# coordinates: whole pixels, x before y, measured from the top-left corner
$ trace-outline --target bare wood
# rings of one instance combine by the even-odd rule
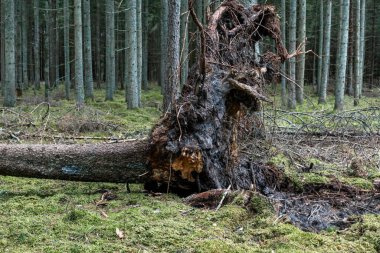
[[[66,180],[102,182],[145,182],[145,177],[140,176],[147,172],[146,157],[149,147],[147,140],[124,143],[102,144],[49,145],[21,144],[0,144],[0,175],[24,177],[29,177]]]

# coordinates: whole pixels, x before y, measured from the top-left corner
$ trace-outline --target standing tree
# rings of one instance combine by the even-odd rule
[[[360,62],[359,60],[360,66],[360,89],[359,94],[360,98],[362,96],[363,84],[364,69],[365,51],[365,41],[366,21],[366,0],[361,0],[361,7],[360,28],[361,26],[360,35]]]
[[[188,64],[189,66],[188,57],[188,46],[189,48],[188,33],[189,16],[188,9],[187,0],[181,0],[181,25],[180,23],[181,31],[181,44],[180,48],[181,52],[181,64],[180,83],[182,88],[185,83],[186,83],[188,75]]]
[[[21,3],[22,15],[21,19],[22,25],[21,29],[22,49],[22,57],[23,83],[25,88],[29,87],[28,86],[29,79],[28,72],[28,13],[29,15],[28,6],[28,1],[22,1]]]
[[[143,25],[142,34],[143,45],[142,50],[142,78],[141,83],[142,89],[147,90],[148,88],[148,46],[149,26],[149,1],[147,0],[143,0],[143,14],[142,23],[143,21],[142,27]]]
[[[116,86],[115,63],[115,31],[114,8],[114,1],[107,0],[106,3],[106,100],[113,100],[113,96],[114,90]]]
[[[166,74],[167,55],[168,49],[167,50],[168,29],[168,0],[161,0],[161,18],[160,45],[160,78],[159,83],[161,86],[162,93],[164,93],[166,84],[166,79],[167,81]]]
[[[317,94],[320,94],[320,90],[322,82],[322,74],[323,58],[324,51],[323,53],[324,41],[324,0],[320,0],[320,9],[319,32],[319,36],[318,53],[319,57],[318,60],[317,79],[317,91],[316,89]]]
[[[84,105],[84,95],[83,72],[83,51],[82,38],[83,34],[82,25],[82,0],[74,0],[74,12],[75,46],[75,80],[77,96],[76,97],[77,107],[80,108]]]
[[[70,45],[69,41],[70,21],[69,0],[63,0],[63,2],[64,8],[63,6],[64,14],[64,61],[65,79],[64,77],[65,85],[65,97],[68,101],[70,98],[70,94],[71,82],[70,75],[71,77],[70,70]]]
[[[4,62],[5,68],[4,72],[5,76],[4,89],[4,106],[9,107],[14,107],[16,103],[15,85],[16,81],[15,51],[15,4],[13,0],[4,0],[5,16],[4,20],[5,38],[5,57]]]
[[[323,58],[322,71],[322,77],[319,90],[319,103],[322,104],[326,103],[327,87],[329,78],[330,60],[330,46],[331,30],[332,8],[332,0],[328,0],[327,3],[327,7],[325,19],[326,23],[325,24],[324,33],[323,37],[324,37],[323,47],[324,47],[325,54]]]
[[[337,79],[335,85],[335,110],[342,111],[344,107],[344,91],[346,75],[347,59],[348,40],[349,28],[349,20],[350,0],[342,0],[342,15],[340,23],[340,43],[338,49],[338,53],[339,59],[338,57],[337,72]]]
[[[290,10],[289,21],[290,25],[289,30],[289,49],[292,53],[296,51],[297,38],[296,37],[297,31],[296,27],[297,21],[297,1],[291,1],[290,4]],[[289,76],[291,80],[289,83],[288,88],[288,108],[291,109],[295,109],[296,107],[296,87],[295,83],[296,79],[296,59],[292,57],[289,61]]]
[[[361,40],[361,9],[360,11],[361,4],[361,0],[356,0],[355,25],[355,34],[354,38],[355,44],[354,68],[354,72],[355,76],[354,81],[354,106],[358,106],[359,104],[360,87],[361,83],[361,50],[361,44],[360,46]]]
[[[45,101],[48,102],[49,100],[50,78],[50,53],[51,55],[50,46],[50,26],[51,26],[50,22],[49,1],[50,0],[45,0],[45,8],[44,17],[45,21],[44,42],[44,84],[45,82],[44,89]]]
[[[85,71],[84,75],[85,95],[86,98],[94,99],[93,88],[93,82],[92,59],[92,51],[91,28],[91,16],[90,12],[91,6],[90,0],[83,0],[83,29],[84,37],[83,35],[84,41],[84,67]]]
[[[136,0],[136,21],[137,41],[137,87],[138,91],[137,93],[138,107],[142,106],[141,105],[141,94],[142,72],[142,59],[143,57],[142,48],[142,2],[144,0]]]
[[[297,76],[296,97],[297,103],[302,104],[303,102],[304,96],[304,92],[305,60],[305,54],[301,53],[297,58],[298,65],[297,68]],[[306,0],[298,0],[300,9],[299,10],[299,14],[298,37],[300,45],[301,52],[305,52],[306,34]]]
[[[136,0],[131,0],[127,2],[126,21],[125,48],[128,48],[125,57],[126,57],[125,62],[125,78],[126,100],[129,109],[139,108],[139,100],[138,77],[137,52],[137,29],[136,18],[137,14],[136,10],[137,6]]]
[[[39,10],[39,0],[34,0],[34,44],[33,48],[34,64],[34,89],[35,91],[39,89],[40,89],[40,37]]]
[[[281,23],[282,36],[281,38],[284,43],[285,43],[286,39],[286,0],[281,0],[281,16],[282,14]],[[287,93],[286,91],[287,81],[285,76],[282,76],[281,79],[281,95],[282,107],[284,107],[284,109],[287,105],[287,99],[286,97]],[[287,66],[285,62],[284,62],[281,67],[281,71],[282,73],[286,73],[286,68]]]
[[[181,8],[180,5],[180,1],[173,0],[169,0],[168,13],[169,13],[168,26],[168,51],[167,66],[165,75],[167,80],[167,85],[165,85],[164,102],[164,111],[170,109],[178,95],[179,89],[179,75],[178,71],[180,62],[180,48],[179,44],[180,40],[180,12]]]

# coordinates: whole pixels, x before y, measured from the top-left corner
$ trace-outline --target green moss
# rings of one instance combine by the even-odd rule
[[[343,177],[339,178],[340,181],[346,184],[354,186],[362,189],[371,190],[373,189],[373,183],[367,179],[363,178],[353,177]]]

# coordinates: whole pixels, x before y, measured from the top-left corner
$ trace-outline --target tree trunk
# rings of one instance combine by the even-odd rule
[[[4,24],[5,34],[5,57],[4,62],[5,66],[4,91],[4,106],[9,107],[14,107],[16,103],[15,85],[16,81],[16,75],[15,52],[15,4],[13,0],[4,0],[5,14]]]
[[[325,21],[324,36],[323,34],[324,40],[323,44],[325,54],[323,58],[322,71],[321,81],[319,91],[319,104],[325,104],[326,102],[327,91],[327,87],[329,79],[330,61],[330,46],[331,30],[332,8],[332,0],[328,0],[327,3],[327,7]]]
[[[70,99],[70,95],[71,81],[70,76],[71,78],[70,69],[70,46],[69,42],[70,30],[70,17],[69,0],[65,0],[63,1],[64,7],[64,54],[64,59],[65,79],[65,97],[68,101]]]
[[[168,41],[167,45],[168,51],[167,64],[167,68],[165,74],[167,82],[166,83],[164,97],[164,103],[163,105],[164,111],[170,109],[178,95],[179,89],[179,85],[180,81],[179,76],[180,52],[180,5],[180,1],[173,0],[169,0],[168,11],[169,15],[168,22]]]
[[[49,103],[49,99],[50,79],[50,53],[51,55],[50,46],[50,29],[51,23],[50,25],[49,4],[49,0],[45,0],[45,10],[44,15],[45,19],[45,23],[44,44],[44,58],[43,56],[44,64],[44,84],[45,82],[44,89],[45,101]]]
[[[324,41],[324,17],[325,19],[324,12],[324,0],[321,0],[320,3],[320,11],[319,30],[319,41],[318,54],[319,56],[318,61],[317,80],[317,94],[321,94],[320,91],[321,86],[322,82],[322,71],[324,52],[323,53]],[[328,57],[328,55],[324,55],[327,57]]]
[[[138,108],[139,106],[138,74],[137,53],[137,29],[136,18],[137,14],[136,9],[136,0],[131,0],[127,2],[128,11],[126,11],[126,29],[125,40],[126,38],[125,48],[128,48],[125,57],[126,55],[125,63],[126,61],[125,70],[125,75],[126,99],[129,110],[130,109]]]
[[[28,70],[28,15],[29,11],[28,6],[28,1],[24,1],[21,3],[22,13],[22,18],[21,16],[22,22],[21,32],[22,42],[22,59],[23,79],[23,83],[25,88],[27,88],[29,83]]]
[[[136,0],[136,23],[137,43],[137,95],[138,107],[141,107],[141,92],[142,72],[142,59],[143,57],[142,50],[142,2],[143,0]]]
[[[40,12],[39,4],[40,0],[34,0],[34,47],[33,45],[34,53],[34,89],[39,91],[40,87],[40,37],[39,10]]]
[[[281,20],[281,24],[282,36],[281,38],[284,43],[285,43],[286,39],[286,0],[281,0],[281,16],[282,16]],[[285,76],[282,76],[281,79],[281,95],[282,107],[285,108],[286,108],[287,104],[287,80]],[[286,73],[287,65],[285,61],[281,67],[281,71],[284,75]]]
[[[297,40],[296,36],[297,32],[296,26],[297,22],[297,1],[295,0],[290,2],[289,28],[289,51],[292,52],[296,51],[297,44]],[[289,76],[291,80],[289,83],[288,88],[288,108],[291,109],[295,109],[296,107],[296,86],[294,82],[296,81],[296,60],[297,59],[293,58],[289,60]]]
[[[360,77],[359,82],[360,86],[359,91],[359,97],[363,96],[362,95],[363,86],[364,78],[364,72],[365,52],[365,41],[366,21],[366,0],[361,0],[361,10],[360,17],[361,15],[360,21],[361,19],[360,28],[361,26],[360,35],[360,62],[359,60],[360,66]]]
[[[303,104],[304,96],[304,92],[305,60],[305,54],[300,54],[297,58],[297,76],[296,97],[297,103],[302,104]],[[300,9],[299,12],[300,15],[298,19],[299,20],[298,33],[298,37],[300,48],[302,52],[305,52],[306,36],[306,0],[298,0]]]
[[[161,90],[163,94],[164,94],[166,83],[166,76],[165,71],[166,73],[167,55],[167,49],[168,21],[168,0],[161,0],[161,17],[160,38],[160,76],[159,85],[161,85]]]
[[[101,54],[102,51],[101,46],[100,22],[101,18],[100,4],[100,0],[99,0],[97,1],[96,2],[96,66],[97,74],[96,72],[97,83],[97,87],[98,89],[101,88],[102,77],[101,73],[102,73]],[[67,1],[69,0],[64,0]]]
[[[75,38],[75,75],[76,93],[77,91],[76,97],[77,107],[81,108],[84,104],[84,97],[83,64],[83,47],[82,38],[83,34],[82,25],[82,0],[74,0],[74,16]]]
[[[339,47],[338,49],[339,53],[338,52],[339,57],[337,67],[338,78],[337,78],[335,86],[335,110],[342,111],[344,107],[344,90],[346,78],[347,56],[348,42],[349,20],[350,0],[343,0],[342,11],[342,15],[340,27],[340,35],[341,35]]]
[[[142,63],[142,76],[141,85],[143,90],[148,90],[148,45],[149,29],[150,31],[149,24],[149,18],[148,20],[149,14],[149,1],[147,0],[143,0],[143,13],[142,17],[143,26],[142,35],[143,45],[142,50],[143,48]]]
[[[91,5],[90,0],[83,0],[83,19],[84,47],[84,67],[85,71],[84,75],[85,95],[85,97],[90,99],[92,100],[94,99],[93,88],[93,82],[92,59],[92,51],[91,28],[91,14],[90,16]]]
[[[181,25],[180,23],[181,31],[181,47],[180,45],[181,54],[180,52],[181,58],[181,65],[180,80],[180,84],[182,88],[186,83],[188,76],[188,67],[189,61],[188,63],[189,46],[188,27],[189,21],[189,17],[187,0],[182,0],[181,3]]]
[[[106,2],[106,100],[113,100],[113,95],[116,84],[115,65],[115,31],[114,8],[114,1],[107,1]]]
[[[0,144],[0,175],[55,179],[85,181],[120,182],[120,183],[131,182],[142,182],[144,177],[140,176],[148,171],[146,165],[146,155],[149,147],[147,141],[137,141],[133,142],[109,144],[61,145],[38,145],[18,144],[14,145],[6,144]]]
[[[355,46],[354,67],[355,78],[354,83],[354,106],[358,106],[359,104],[360,84],[360,75],[361,61],[360,63],[361,54],[360,50],[361,48],[360,44],[361,40],[360,36],[361,34],[361,13],[360,9],[361,5],[361,0],[356,0],[355,25],[355,34],[354,38]]]

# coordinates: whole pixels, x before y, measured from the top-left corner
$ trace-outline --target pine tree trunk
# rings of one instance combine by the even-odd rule
[[[178,96],[180,79],[179,78],[179,72],[178,72],[180,60],[180,47],[179,49],[180,41],[180,1],[169,0],[169,4],[168,11],[169,15],[168,24],[168,50],[167,67],[166,74],[168,82],[165,88],[164,98],[164,102],[163,106],[165,111],[171,108],[175,100]]]
[[[4,10],[5,16],[4,20],[5,38],[5,57],[4,61],[5,67],[4,71],[5,76],[4,81],[4,106],[9,107],[14,107],[16,103],[15,85],[16,81],[15,50],[15,4],[13,0],[4,0]]]
[[[24,144],[19,144],[15,145],[5,144],[0,144],[0,175],[30,177],[68,180],[85,181],[117,182],[122,183],[130,182],[139,183],[144,182],[144,175],[148,170],[146,164],[146,155],[149,149],[148,141],[134,141],[136,142],[105,144],[48,145]]]
[[[143,13],[142,18],[143,26],[142,33],[143,31],[142,37],[143,35],[143,42],[142,69],[142,83],[141,85],[143,90],[148,90],[148,46],[149,28],[149,24],[148,20],[149,14],[149,0],[143,0]]]
[[[94,99],[93,88],[93,82],[92,59],[92,51],[91,28],[91,14],[90,16],[91,5],[90,0],[83,0],[83,17],[84,49],[84,66],[85,71],[84,75],[85,95],[86,98],[90,98],[92,100]]]
[[[74,41],[75,39],[75,75],[76,95],[76,99],[77,107],[79,108],[83,107],[84,103],[84,97],[83,64],[83,47],[82,38],[83,34],[82,19],[82,0],[74,0],[74,27],[75,33],[74,31],[75,36]]]
[[[161,0],[161,21],[160,42],[160,79],[159,83],[161,86],[162,93],[164,94],[165,90],[165,87],[167,83],[166,68],[167,68],[166,63],[167,65],[167,57],[168,49],[167,51],[168,30],[168,0]]]
[[[16,76],[17,80],[16,89],[16,95],[18,96],[22,95],[23,87],[23,74],[22,53],[22,14],[22,8],[21,10],[22,4],[22,0],[14,0],[15,2],[15,8],[16,14],[15,18],[16,26],[15,42],[16,62]]]
[[[65,84],[65,97],[68,101],[70,99],[70,95],[71,81],[70,76],[71,78],[70,69],[70,44],[69,40],[70,34],[70,15],[69,4],[69,0],[63,0],[64,8],[63,6],[64,14],[64,62],[65,76],[64,80]]]
[[[342,11],[342,16],[340,26],[340,30],[341,38],[338,50],[340,52],[338,53],[339,57],[337,67],[338,77],[336,81],[335,88],[335,110],[340,111],[344,110],[344,95],[346,76],[347,59],[348,39],[349,24],[349,20],[350,0],[343,0]]]
[[[115,28],[114,11],[115,13],[114,6],[114,1],[106,1],[106,100],[113,100],[113,95],[115,88],[116,84],[115,65]]]
[[[45,10],[44,15],[45,19],[45,23],[44,44],[44,58],[43,56],[44,64],[44,84],[45,82],[44,89],[45,101],[49,103],[49,99],[50,79],[50,53],[51,55],[50,48],[50,29],[51,23],[50,25],[49,4],[49,0],[45,0]]]
[[[329,79],[330,61],[330,50],[331,30],[332,8],[332,0],[327,1],[325,21],[324,36],[323,34],[324,40],[323,44],[325,55],[323,58],[322,71],[322,77],[319,92],[319,101],[317,101],[321,104],[325,104],[326,102],[327,91],[327,87]]]
[[[22,4],[21,9],[22,7],[22,29],[21,27],[22,35],[22,59],[23,79],[23,83],[25,88],[29,87],[28,86],[29,81],[28,72],[28,12],[28,1],[24,1],[20,4]]]
[[[128,10],[126,13],[126,39],[125,48],[128,48],[126,54],[125,78],[126,96],[127,105],[129,109],[139,108],[138,72],[137,55],[137,26],[136,22],[137,14],[137,5],[136,0],[130,0],[127,4]]]
[[[361,51],[361,45],[360,47],[361,39],[360,37],[361,33],[361,9],[360,11],[361,4],[361,0],[356,0],[355,23],[355,34],[354,38],[355,46],[354,67],[355,78],[354,79],[354,106],[358,106],[359,105],[360,83],[361,61],[360,63],[361,54],[360,49]]]
[[[181,63],[180,84],[182,88],[186,83],[188,76],[188,64],[189,66],[188,59],[189,48],[188,33],[189,16],[188,11],[188,1],[186,0],[181,0],[181,25],[180,23],[181,31],[180,47],[181,53]]]
[[[40,26],[39,22],[40,22],[39,16],[40,16],[39,0],[34,0],[34,47],[33,45],[34,53],[34,89],[39,91],[40,87],[40,37]]]
[[[144,0],[136,0],[136,18],[137,42],[137,91],[138,89],[137,94],[138,107],[141,107],[141,93],[142,73],[142,56],[143,58],[142,49],[142,14],[141,16],[142,8],[142,1]]]
[[[97,83],[97,87],[98,89],[101,88],[102,77],[101,73],[102,73],[101,54],[102,50],[101,47],[101,43],[100,24],[101,17],[100,4],[100,0],[99,0],[97,1],[96,2],[96,10],[97,8],[96,17],[96,66],[97,74],[96,72]],[[66,1],[68,0],[64,0]]]
[[[317,80],[317,94],[321,94],[320,89],[322,85],[322,73],[324,53],[323,47],[324,47],[324,21],[325,16],[324,15],[324,0],[320,0],[320,11],[319,30],[319,41],[318,54],[319,56],[318,61]],[[330,56],[326,55],[324,56],[328,57]]]
[[[361,26],[360,35],[360,77],[359,82],[360,86],[359,93],[359,97],[363,96],[362,95],[363,86],[364,78],[364,72],[365,52],[365,41],[366,21],[366,0],[361,0],[361,17],[360,19],[361,21],[360,28]]]
[[[296,97],[297,103],[302,104],[303,104],[304,96],[304,92],[305,60],[305,54],[300,54],[297,58],[297,76]],[[299,22],[298,31],[298,37],[299,43],[301,46],[300,48],[302,52],[305,52],[306,36],[306,0],[297,0],[299,1],[300,11],[299,10],[300,17],[298,18]]]
[[[282,15],[281,24],[282,36],[281,38],[284,43],[285,43],[286,39],[286,0],[281,0],[281,17]],[[281,79],[281,95],[282,107],[285,108],[286,108],[287,104],[287,80],[285,76],[282,76]],[[286,72],[287,66],[288,65],[284,62],[281,67],[281,72],[285,74]]]
[[[297,32],[296,26],[297,22],[297,0],[296,2],[295,0],[290,2],[290,7],[289,28],[289,51],[293,53],[296,49],[297,45],[297,40],[296,36]],[[288,87],[288,108],[291,109],[295,109],[296,107],[296,86],[294,82],[296,81],[296,59],[292,57],[289,61],[289,76],[292,81],[289,82]]]

